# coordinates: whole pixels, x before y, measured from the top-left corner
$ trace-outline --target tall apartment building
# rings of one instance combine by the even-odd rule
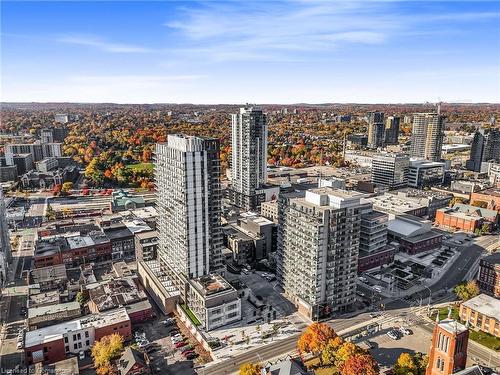
[[[441,157],[442,147],[444,135],[444,116],[434,113],[416,113],[413,118],[413,123],[411,139],[410,156],[413,158],[425,159],[431,161],[440,161]]]
[[[156,144],[156,153],[155,174],[158,196],[157,202],[159,214],[157,224],[159,236],[158,257],[161,267],[183,295],[188,280],[214,273],[223,273],[221,217],[221,199],[219,141],[215,139],[178,135],[169,135],[166,143]]]
[[[384,117],[384,112],[369,112],[367,116],[368,120],[368,147],[373,148],[382,147],[384,143],[385,132]]]
[[[400,117],[394,116],[388,116],[385,121],[385,125],[384,144],[388,144],[393,145],[398,144],[399,129],[400,121]]]
[[[8,262],[10,261],[11,257],[10,239],[8,226],[6,220],[6,211],[2,188],[0,185],[0,287],[2,287],[6,281],[7,275]]]
[[[361,210],[360,193],[330,188],[318,188],[306,191],[305,197],[291,197],[287,199],[280,199],[280,223],[278,241],[278,258],[277,277],[285,292],[285,296],[296,305],[300,313],[314,320],[333,311],[347,311],[355,300],[357,264],[360,234]]]
[[[408,156],[399,154],[378,154],[373,157],[372,164],[372,183],[378,186],[382,186],[391,189],[395,189],[405,187],[408,182],[408,176],[410,161]]]
[[[267,131],[266,116],[260,108],[247,106],[240,109],[240,113],[232,115],[232,141],[231,182],[232,186],[230,192],[232,202],[237,206],[250,210],[259,207],[264,198],[261,190],[267,179]]]
[[[481,171],[481,162],[493,161],[500,162],[500,129],[496,128],[481,128],[475,133],[471,147],[471,152],[470,157],[466,164],[467,169],[478,172]]]

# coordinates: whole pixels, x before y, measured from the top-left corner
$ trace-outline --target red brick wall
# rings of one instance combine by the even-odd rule
[[[103,337],[114,333],[118,333],[122,335],[126,339],[130,339],[132,334],[131,325],[131,321],[130,320],[114,324],[104,327],[95,327],[95,340],[98,341]]]
[[[35,268],[39,268],[47,266],[55,265],[64,263],[62,262],[62,258],[61,255],[59,252],[48,256],[35,256],[35,263],[34,261]]]
[[[435,222],[440,225],[445,227],[452,228],[457,228],[464,231],[473,232],[476,228],[480,226],[480,219],[471,218],[469,219],[459,218],[455,216],[446,213],[442,211],[437,211],[436,214]]]
[[[476,192],[471,195],[471,203],[473,203],[476,201],[480,201],[487,202],[488,204],[488,209],[496,210],[500,210],[500,196],[498,196],[483,194],[480,192]]]
[[[29,365],[33,364],[33,357],[32,353],[40,350],[44,351],[44,347],[47,351],[43,353],[44,357],[43,364],[49,364],[57,362],[66,359],[65,348],[63,338],[60,339],[34,346],[29,348],[25,348],[25,352],[26,362]]]

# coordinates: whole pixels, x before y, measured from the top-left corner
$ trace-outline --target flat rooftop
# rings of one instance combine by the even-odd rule
[[[65,334],[84,328],[95,327],[103,327],[124,321],[128,321],[130,320],[126,311],[125,308],[121,308],[103,313],[91,315],[86,317],[45,327],[35,330],[26,332],[25,343],[25,347],[28,348],[63,338]]]
[[[58,304],[32,308],[28,309],[28,319],[46,315],[50,315],[55,314],[66,311],[80,310],[80,304],[77,302],[69,302],[67,303],[62,303]]]
[[[500,322],[500,300],[485,294],[481,294],[463,303],[464,306],[476,311],[487,316],[495,319]]]
[[[209,275],[201,277],[191,280],[191,284],[203,295],[208,296],[234,289],[225,279],[218,275]]]
[[[438,323],[439,326],[448,332],[453,334],[456,333],[460,333],[466,331],[468,328],[464,325],[455,320],[451,319],[444,319]]]

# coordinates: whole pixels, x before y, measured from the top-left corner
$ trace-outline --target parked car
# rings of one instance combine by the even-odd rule
[[[155,346],[151,346],[153,347],[148,347],[146,350],[147,353],[150,354],[157,351],[158,349],[159,351],[159,348]]]
[[[373,349],[374,347],[373,342],[372,344],[369,340],[366,340],[362,342],[370,349]]]
[[[177,348],[183,347],[183,346],[187,345],[184,341],[180,341],[174,344],[176,345],[173,345]]]
[[[399,329],[400,332],[405,335],[410,335],[411,333],[411,331],[405,327],[401,326]]]
[[[181,353],[183,353],[193,349],[194,348],[190,345],[188,345],[186,346],[181,349]]]
[[[395,330],[391,330],[387,332],[387,334],[390,338],[394,340],[398,340],[399,339],[399,335],[397,331]]]
[[[192,353],[187,356],[186,357],[187,360],[192,360],[198,357],[199,356],[195,353]]]
[[[373,318],[377,317],[381,314],[377,312],[373,312],[368,315],[372,318]]]
[[[22,349],[24,345],[23,346],[23,341],[18,341],[17,344],[17,349]]]
[[[359,296],[363,297],[366,295],[364,293],[360,291],[356,291],[356,294]]]
[[[176,322],[174,318],[169,318],[163,321],[161,321],[161,323],[167,326],[169,326],[175,324]]]
[[[372,287],[373,290],[379,293],[381,292],[381,290],[380,286],[379,286],[376,285]]]
[[[191,350],[186,351],[182,353],[186,358],[187,356],[194,353],[194,350],[191,349]]]
[[[363,277],[359,277],[358,279],[362,282],[366,282],[367,280],[367,278]]]
[[[79,354],[79,359],[82,360],[85,358],[85,353],[84,351],[80,351]]]

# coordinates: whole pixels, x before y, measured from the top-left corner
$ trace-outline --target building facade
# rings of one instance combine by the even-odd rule
[[[395,189],[405,187],[408,182],[408,174],[410,162],[409,158],[405,155],[389,154],[379,154],[374,156],[372,162],[372,183],[378,186],[386,187],[389,189]]]
[[[479,271],[477,279],[479,287],[482,292],[487,294],[496,298],[500,298],[500,253],[495,253],[485,257],[480,260]]]
[[[466,164],[467,169],[478,172],[481,171],[481,166],[482,162],[494,161],[495,162],[500,162],[500,130],[496,128],[481,128],[475,133],[471,147],[470,157]]]
[[[385,131],[384,116],[384,112],[370,112],[367,114],[368,126],[368,137],[367,146],[371,148],[375,148],[382,147],[384,143]]]
[[[436,185],[441,185],[444,183],[445,175],[445,163],[437,162],[430,162],[423,160],[411,160],[410,163],[408,173],[408,186],[413,187],[420,189]]]
[[[260,108],[247,106],[240,109],[240,113],[232,115],[232,149],[231,172],[231,200],[236,206],[251,210],[260,206],[262,195],[260,191],[267,180],[267,136],[268,130],[266,120],[266,116]]]
[[[384,144],[389,145],[394,145],[398,144],[399,129],[400,121],[400,117],[394,116],[388,116],[385,121],[385,127]]]
[[[411,140],[410,157],[415,158],[424,159],[430,161],[441,161],[441,156],[444,133],[444,117],[439,114],[431,113],[417,113],[419,114],[414,114]]]
[[[469,326],[473,329],[488,333],[496,337],[500,337],[500,300],[491,296],[485,294],[481,294],[464,302],[460,306],[460,312],[459,312],[461,320],[468,322]]]
[[[360,194],[352,192],[327,188],[318,188],[306,192],[304,198],[291,198],[283,208],[284,213],[280,215],[280,231],[278,243],[278,259],[277,276],[280,284],[285,291],[285,296],[296,305],[300,313],[312,319],[328,314],[333,311],[347,311],[355,299],[357,266],[359,247],[361,213]]]
[[[5,203],[3,195],[3,190],[0,185],[0,286],[3,286],[7,279],[7,274],[8,264],[11,260],[11,250],[9,230],[8,225],[6,219],[6,212]]]
[[[393,246],[388,245],[388,214],[372,210],[372,204],[366,204],[362,209],[360,231],[359,253],[358,264],[358,272],[362,272],[372,268],[379,267],[385,264],[393,263],[396,250]]]
[[[178,135],[169,135],[167,143],[156,145],[155,176],[158,194],[158,214],[157,227],[159,235],[158,257],[162,268],[170,277],[181,293],[185,293],[187,280],[215,273],[223,273],[222,242],[222,234],[220,221],[221,211],[219,140]]]
[[[431,346],[429,352],[429,362],[426,371],[426,375],[450,375],[465,368],[467,357],[467,351],[469,332],[467,328],[462,324],[454,320],[449,318],[439,321],[439,313],[432,337]]]
[[[183,306],[186,310],[188,308],[193,312],[200,322],[203,328],[207,331],[241,320],[241,301],[236,290],[225,280],[221,277],[217,275],[210,275],[190,280],[189,284],[188,301],[188,307]]]

